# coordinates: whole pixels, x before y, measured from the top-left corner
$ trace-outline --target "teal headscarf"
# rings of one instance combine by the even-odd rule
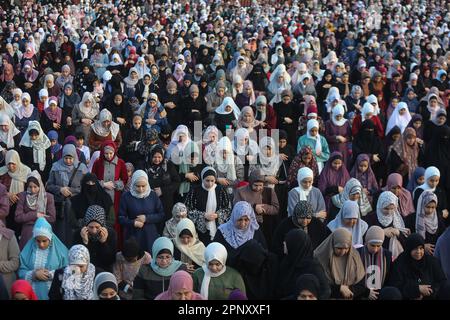
[[[151,267],[155,273],[163,277],[169,277],[178,270],[182,263],[179,261],[172,258],[172,263],[168,267],[164,268],[159,267],[156,263],[157,255],[163,250],[169,250],[173,257],[174,247],[173,242],[169,238],[165,237],[160,237],[153,242],[152,250],[152,254],[153,258],[151,263]]]
[[[59,240],[53,232],[51,226],[45,218],[41,217],[36,220],[33,230],[33,237],[27,243],[20,255],[20,267],[18,271],[19,278],[24,279],[30,282],[40,301],[41,300],[48,300],[48,293],[52,280],[46,281],[31,281],[31,273],[35,270],[36,256],[36,252],[48,251],[47,255],[40,253],[39,257],[46,256],[45,267],[48,271],[53,271],[57,269],[62,268],[68,265],[68,250],[64,244]],[[50,246],[45,250],[40,250],[37,246],[35,238],[38,236],[44,236],[50,240]]]

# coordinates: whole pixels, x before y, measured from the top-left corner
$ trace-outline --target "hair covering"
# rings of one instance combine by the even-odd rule
[[[226,173],[226,178],[234,182],[237,178],[235,164],[234,154],[231,142],[228,137],[223,137],[218,141],[217,148],[215,154],[215,158],[214,162],[218,171],[222,173]],[[226,151],[226,159],[223,158],[223,151]]]
[[[110,111],[109,110],[105,108],[106,109],[102,109],[99,115],[99,119],[92,124],[91,127],[95,134],[96,134],[101,137],[106,137],[110,134],[111,134],[112,140],[116,140],[117,136],[119,132],[120,128],[119,124],[115,123],[112,119],[112,115]],[[102,124],[106,121],[110,121],[111,123],[110,127],[106,127]]]
[[[194,224],[190,219],[186,218],[179,221],[176,227],[176,236],[174,240],[175,245],[180,251],[182,253],[191,259],[196,264],[199,266],[203,265],[204,261],[204,255],[205,247],[203,243],[199,241],[197,232]],[[180,242],[180,235],[183,230],[188,230],[192,235],[193,239],[190,243],[186,245]]]
[[[398,126],[400,129],[402,134],[412,118],[409,112],[408,105],[404,102],[399,102],[389,119],[386,128],[386,134],[387,134],[391,131],[393,127]],[[400,113],[401,110],[405,110],[405,112],[402,116]]]
[[[171,239],[175,239],[177,235],[176,227],[180,220],[180,219],[177,218],[177,215],[183,214],[184,218],[188,218],[187,217],[188,210],[185,204],[181,202],[176,202],[172,209],[172,218],[167,221],[166,220],[165,226],[167,233]],[[164,235],[166,235],[165,232]]]
[[[93,290],[94,300],[101,300],[100,296],[102,291],[105,289],[109,288],[113,289],[116,293],[118,293],[118,286],[116,277],[111,273],[109,272],[101,272],[95,277]],[[120,300],[119,296],[117,295],[116,295],[114,300]]]
[[[13,149],[6,151],[5,162],[5,166],[0,167],[0,175],[8,174],[12,180],[10,185],[9,192],[17,194],[24,191],[25,184],[27,180],[28,174],[32,171],[29,167],[23,164],[22,163],[19,155],[17,151]],[[10,163],[16,164],[16,171],[14,172],[9,171],[8,166],[6,166]]]
[[[243,201],[238,201],[234,206],[232,211],[230,220],[218,227],[222,233],[225,240],[235,249],[239,247],[249,240],[253,239],[255,231],[259,229],[259,225],[257,222],[255,213],[252,207],[249,202]],[[245,231],[237,228],[236,223],[241,217],[246,216],[250,219],[250,223]]]
[[[344,186],[350,178],[350,176],[344,163],[343,162],[343,157],[342,153],[338,151],[334,151],[330,156],[329,160],[326,162],[325,166],[320,175],[319,180],[319,187],[324,193],[326,186]],[[342,161],[341,167],[337,170],[333,169],[332,162],[338,159]]]
[[[361,249],[360,253],[366,269],[365,279],[366,287],[370,289],[375,289],[379,290],[383,285],[386,278],[387,271],[386,268],[386,262],[387,264],[385,253],[382,246],[377,253],[371,253],[368,249],[368,244],[382,245],[384,241],[385,237],[384,231],[381,227],[373,225],[369,228],[366,234],[365,239],[366,245]]]
[[[203,280],[201,284],[201,290],[200,292],[201,296],[208,300],[209,292],[209,286],[211,277],[218,277],[224,273],[225,273],[226,269],[227,251],[225,247],[221,244],[217,242],[212,242],[206,247],[205,252],[205,262],[202,267],[204,274]],[[216,260],[221,263],[223,267],[222,270],[217,273],[212,273],[208,267],[209,263],[214,260]]]
[[[315,152],[316,154],[322,152],[321,138],[318,132],[316,136],[311,136],[310,131],[311,129],[316,128],[319,130],[319,123],[318,121],[314,119],[310,119],[307,123],[307,131],[306,133],[307,137],[316,141],[315,146]]]
[[[433,166],[429,166],[431,167],[427,167],[424,174],[425,179],[423,184],[417,187],[416,189],[419,188],[425,190],[429,190],[434,192],[436,188],[431,188],[428,183],[428,180],[433,177],[436,176],[440,177],[441,175],[439,169]]]
[[[39,122],[37,121],[31,121],[28,123],[28,127],[21,140],[19,145],[22,146],[29,147],[33,149],[33,162],[39,164],[39,170],[42,171],[45,169],[46,163],[46,151],[51,145],[51,143],[47,136],[44,133]],[[39,133],[36,140],[32,140],[30,136],[30,130],[35,130]]]
[[[362,187],[367,188],[369,191],[378,190],[378,183],[377,183],[375,175],[371,167],[370,163],[370,159],[369,155],[365,154],[359,154],[356,159],[356,161],[350,173],[351,178],[355,178],[361,183]],[[358,168],[362,161],[366,161],[368,163],[368,167],[366,171],[363,173],[360,172]]]
[[[37,182],[39,187],[38,193],[34,195],[28,192],[27,189],[26,196],[26,201],[28,208],[32,210],[36,210],[38,213],[42,213],[47,214],[46,206],[47,208],[47,193],[45,189],[45,186],[38,171],[34,170],[28,174],[27,179],[27,183],[29,183],[30,177],[33,182]]]
[[[307,167],[303,167],[298,171],[297,176],[298,185],[299,186],[294,189],[300,194],[299,200],[303,200],[307,201],[307,196],[308,198],[309,193],[312,189],[312,183],[309,188],[305,189],[302,187],[301,182],[306,178],[310,178],[314,179],[313,171],[309,168]]]
[[[407,142],[408,137],[417,137],[416,132],[414,128],[408,127],[403,131],[402,138],[396,141],[392,146],[392,150],[396,152],[398,156],[402,161],[408,168],[408,177],[411,177],[418,164],[419,148],[417,141],[415,141],[413,146],[410,146]]]
[[[76,151],[76,147],[72,144],[67,144],[63,146],[62,155],[61,159],[54,163],[52,167],[52,171],[59,172],[61,175],[63,186],[68,186],[70,178],[69,178],[72,173],[73,169],[78,167],[79,165],[78,155]],[[73,157],[73,164],[69,165],[65,164],[64,157]],[[79,170],[86,174],[86,168],[84,164],[80,164]]]
[[[240,117],[241,113],[241,111],[234,101],[233,98],[229,97],[225,97],[223,101],[220,106],[216,108],[215,112],[218,114],[229,114],[233,112],[235,118],[237,121]],[[232,106],[232,110],[228,112],[225,108],[228,106]]]
[[[403,183],[403,179],[401,175],[397,173],[393,173],[388,176],[386,186],[382,190],[386,191],[390,191],[394,187],[398,186],[401,188],[400,193],[398,197],[399,201],[399,207],[401,214],[405,217],[409,215],[415,211],[411,194],[409,191],[402,187]]]
[[[345,285],[349,286],[357,283],[362,280],[365,275],[365,269],[358,253],[352,246],[352,236],[350,232],[343,228],[338,228],[317,247],[314,252],[314,256],[321,264],[330,282],[339,285]],[[342,245],[350,249],[348,253],[341,257],[337,257],[334,253],[334,247],[342,247]]]
[[[438,227],[438,218],[437,213],[435,208],[433,214],[427,215],[425,212],[425,207],[431,202],[435,202],[437,208],[438,203],[438,199],[435,193],[431,191],[425,190],[420,196],[417,203],[416,219],[415,224],[415,228],[416,232],[420,234],[424,238],[426,238],[426,233],[432,234],[436,234]]]
[[[334,220],[330,221],[327,226],[332,232],[339,228],[344,228],[352,233],[352,239],[353,245],[357,246],[363,244],[363,237],[368,228],[367,223],[360,218],[360,211],[358,203],[356,201],[346,200]],[[352,228],[348,228],[345,224],[345,219],[357,219],[357,223]]]
[[[87,208],[84,218],[84,224],[86,227],[89,223],[94,222],[95,222],[99,223],[102,227],[106,227],[105,209],[102,207],[98,205],[92,205]]]
[[[398,229],[406,227],[405,226],[404,222],[398,210],[398,198],[392,192],[388,191],[383,191],[380,195],[377,202],[377,216],[378,220],[383,227],[387,227],[393,224],[393,227]],[[394,204],[395,207],[394,212],[387,215],[383,213],[383,209],[391,204]]]
[[[297,179],[297,174],[299,169],[306,167],[310,168],[313,172],[313,177],[318,177],[319,173],[318,172],[318,168],[317,163],[312,150],[310,146],[304,145],[297,154],[292,161],[288,171],[288,175],[287,179],[288,183],[292,186]],[[304,163],[302,158],[307,154],[311,154],[311,161],[307,164]]]
[[[331,120],[333,124],[339,127],[343,126],[347,121],[348,120],[344,118],[345,111],[344,107],[340,104],[338,104],[332,108],[331,113],[332,113]],[[343,117],[339,120],[336,119],[337,115],[338,117],[339,115]]]
[[[53,232],[51,226],[44,217],[36,219],[33,229],[33,238],[30,239],[20,253],[20,260],[19,277],[31,282],[34,290],[40,300],[48,300],[48,292],[50,283],[45,281],[32,281],[32,274],[27,270],[34,270],[37,268],[44,268],[48,270],[55,270],[64,267],[68,264],[68,250],[66,247]],[[51,241],[48,248],[44,250],[38,248],[35,238],[39,236],[43,236]],[[37,261],[36,258],[41,257],[46,254],[46,259],[38,259],[41,261]]]
[[[148,181],[148,177],[144,170],[137,170],[133,173],[132,178],[130,191],[133,197],[140,199],[146,198],[150,195],[151,191],[151,188]],[[145,181],[147,185],[146,190],[142,193],[138,193],[136,189],[136,185],[139,180],[145,180]]]
[[[217,175],[215,170],[213,167],[207,166],[201,172],[202,188],[208,193],[206,205],[205,210],[206,213],[215,213],[217,209],[217,199],[215,190],[217,186],[216,182],[209,188],[207,188],[204,182],[205,178],[209,176],[214,176],[216,179]],[[209,230],[209,234],[212,241],[217,231],[216,221],[206,221],[206,229]]]
[[[95,275],[95,269],[94,265],[90,263],[90,257],[89,250],[83,245],[74,245],[69,251],[69,265],[64,270],[63,278],[61,287],[64,291],[64,300],[93,300],[93,287]],[[78,265],[87,265],[87,270],[82,274]]]
[[[169,277],[179,269],[182,264],[181,262],[173,258],[174,246],[171,240],[166,237],[158,237],[154,242],[152,246],[152,254],[153,258],[151,262],[151,267],[153,271],[157,274],[162,277]],[[157,265],[156,261],[158,256],[162,250],[169,250],[172,256],[172,260],[169,266],[162,268]]]
[[[298,202],[294,208],[292,216],[292,221],[295,226],[300,227],[298,220],[303,218],[306,219],[311,219],[313,216],[313,209],[311,205],[308,201],[302,200]]]
[[[2,130],[0,130],[0,141],[5,144],[7,149],[11,149],[15,147],[14,138],[16,135],[20,133],[20,131],[19,131],[6,113],[0,113],[0,125],[6,125],[8,126],[8,130],[9,131],[5,132]]]
[[[14,297],[16,293],[20,293],[24,294],[27,298],[29,300],[38,300],[38,298],[33,289],[31,284],[28,281],[20,279],[21,280],[17,280],[12,284],[11,289],[11,297]]]
[[[204,300],[201,295],[193,291],[193,280],[191,275],[185,271],[181,270],[176,272],[171,276],[168,290],[158,295],[154,300],[173,300],[173,294],[180,290],[189,290],[192,294],[190,300]]]
[[[92,93],[86,91],[83,95],[81,102],[79,104],[79,108],[83,116],[88,118],[92,120],[96,117],[99,112],[99,108]],[[92,104],[89,108],[85,106],[85,103],[90,100]]]
[[[416,168],[413,173],[413,174],[409,180],[408,182],[407,189],[409,191],[412,193],[418,185],[417,181],[420,177],[424,176],[425,172],[425,168],[421,167],[416,167]]]
[[[315,275],[311,274],[303,274],[298,277],[298,278],[296,282],[296,290],[295,292],[296,298],[302,291],[306,290],[310,292],[314,295],[314,297],[318,298],[320,294],[320,285],[319,281]]]
[[[363,190],[361,183],[356,178],[352,178],[347,181],[344,187],[343,192],[333,196],[332,199],[332,203],[338,208],[342,208],[345,201],[349,200],[350,196],[355,194],[359,194],[360,196],[358,203],[360,210],[361,216],[365,216],[372,211],[372,207],[369,200],[367,196]]]
[[[251,106],[247,106],[243,108],[242,107],[238,120],[238,127],[249,128],[254,128],[258,126],[259,125],[259,121],[255,119],[255,115],[252,107]],[[246,113],[250,113],[251,117],[251,118],[250,122],[248,122],[244,121],[244,117]]]

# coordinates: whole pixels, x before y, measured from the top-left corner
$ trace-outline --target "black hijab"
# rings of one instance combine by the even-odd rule
[[[247,297],[252,300],[255,299],[269,299],[273,298],[276,278],[273,276],[277,273],[277,257],[262,247],[262,245],[257,241],[253,239],[248,241],[240,247],[236,259],[236,268],[242,276],[245,284]]]
[[[361,153],[375,154],[380,153],[382,148],[381,141],[378,136],[376,130],[374,123],[369,119],[364,121],[363,121],[362,125],[355,138],[353,145],[353,147],[360,151],[358,154]],[[355,153],[355,158],[357,155]]]
[[[427,145],[425,155],[425,164],[428,166],[435,166],[439,169],[445,172],[450,163],[450,127],[446,125],[436,127],[434,131],[433,137]]]
[[[77,195],[72,198],[71,203],[73,209],[78,220],[84,218],[86,212],[88,207],[92,205],[98,205],[102,207],[108,213],[113,204],[111,198],[104,190],[101,186],[98,179],[95,175],[96,174],[88,173],[81,179],[81,192]],[[87,185],[88,182],[94,182],[96,185]]]

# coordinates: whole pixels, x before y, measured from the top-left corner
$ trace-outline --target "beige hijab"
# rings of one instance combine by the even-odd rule
[[[8,174],[12,179],[11,185],[8,191],[15,194],[21,193],[20,192],[24,191],[26,181],[28,175],[31,171],[29,167],[25,165],[21,162],[19,154],[14,150],[10,150],[6,153],[5,162],[6,165],[0,168],[0,175]],[[17,168],[14,173],[9,171],[7,165],[7,164],[12,163],[16,164]]]
[[[343,228],[338,228],[329,236],[322,243],[314,252],[314,256],[321,264],[330,282],[339,285],[345,285],[349,286],[357,283],[363,279],[365,275],[365,270],[359,254],[352,246],[352,234],[347,230]],[[334,253],[334,249],[335,245],[341,247],[346,246],[350,248],[349,253],[342,257],[337,257]]]

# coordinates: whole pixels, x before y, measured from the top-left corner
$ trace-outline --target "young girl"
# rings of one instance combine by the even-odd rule
[[[324,169],[320,175],[319,180],[318,186],[325,198],[326,205],[328,210],[330,209],[330,200],[332,196],[343,191],[344,187],[346,183],[350,178],[349,174],[343,162],[343,157],[341,153],[337,151],[332,153],[330,158],[327,162]]]
[[[319,175],[322,170],[326,161],[327,161],[330,155],[328,144],[326,140],[323,136],[319,135],[319,124],[317,120],[312,119],[307,122],[307,133],[299,138],[297,146],[297,153],[302,149],[302,147],[307,145],[310,146],[313,151],[313,153],[318,165]]]
[[[227,250],[221,243],[213,242],[208,245],[205,251],[205,262],[202,267],[196,270],[193,275],[194,285],[194,291],[199,292],[206,300],[227,300],[231,292],[235,289],[241,290],[241,292],[246,293],[245,283],[244,282],[241,275],[234,269],[226,265],[227,255]]]
[[[368,196],[370,196],[374,194],[378,191],[379,187],[374,173],[370,165],[370,157],[366,154],[361,154],[357,156],[356,161],[350,173],[350,176],[359,180],[363,188],[363,192]]]

